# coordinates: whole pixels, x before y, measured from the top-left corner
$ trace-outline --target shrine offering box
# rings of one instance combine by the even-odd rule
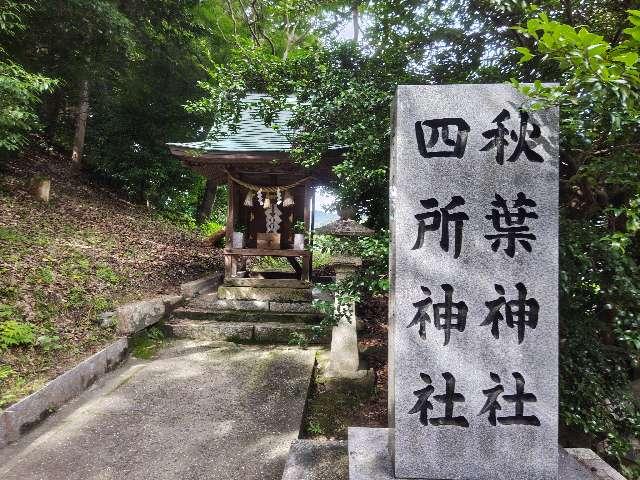
[[[278,233],[257,233],[257,249],[268,249],[275,250],[280,249],[281,241],[281,235]]]

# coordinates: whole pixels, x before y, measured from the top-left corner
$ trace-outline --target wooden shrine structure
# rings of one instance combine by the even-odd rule
[[[314,224],[313,212],[315,188],[319,185],[327,184],[332,178],[332,166],[339,161],[340,149],[332,149],[317,167],[307,169],[292,162],[289,153],[291,146],[286,136],[286,125],[292,114],[287,110],[280,112],[274,122],[279,126],[278,130],[265,126],[258,114],[258,104],[266,95],[252,94],[244,98],[239,125],[235,131],[229,126],[218,135],[199,142],[169,144],[172,154],[179,158],[184,165],[220,185],[228,184],[229,202],[225,236],[227,245],[224,250],[225,268],[225,279],[246,277],[246,260],[250,257],[265,256],[286,258],[293,268],[297,279],[304,282],[310,282],[312,258],[310,249]],[[305,242],[301,248],[294,248],[294,234],[304,232]],[[244,243],[234,244],[234,234],[243,233]],[[243,284],[251,286],[251,279],[246,279]],[[281,272],[278,278],[287,278],[287,274]]]

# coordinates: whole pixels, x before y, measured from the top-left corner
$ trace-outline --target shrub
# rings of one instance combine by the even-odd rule
[[[0,350],[4,350],[12,346],[27,345],[33,344],[35,337],[35,333],[32,325],[14,320],[6,320],[1,322],[0,323]]]

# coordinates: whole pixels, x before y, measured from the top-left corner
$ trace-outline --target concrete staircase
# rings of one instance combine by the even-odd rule
[[[219,287],[217,293],[210,293],[194,298],[182,307],[175,310],[165,326],[169,334],[178,338],[201,340],[219,340],[243,343],[288,344],[294,334],[305,335],[310,343],[328,343],[328,338],[319,338],[313,327],[319,323],[322,316],[312,304],[312,292],[309,283],[278,282],[271,279],[267,281],[259,281],[257,285],[252,285],[247,281],[252,279],[232,279]],[[241,283],[236,280],[246,280]]]

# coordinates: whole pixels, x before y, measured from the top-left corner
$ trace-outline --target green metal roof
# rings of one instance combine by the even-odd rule
[[[240,120],[236,132],[233,132],[231,126],[226,126],[221,129],[212,129],[205,140],[198,142],[176,143],[168,143],[169,146],[214,153],[245,152],[287,152],[291,149],[291,145],[285,135],[291,131],[287,127],[287,123],[293,115],[290,110],[282,110],[274,120],[274,124],[278,126],[278,130],[265,125],[258,113],[258,107],[261,99],[269,99],[269,95],[261,94],[249,94],[241,101],[244,105],[241,111]],[[291,105],[295,105],[296,101],[295,97],[289,97],[286,102]]]

